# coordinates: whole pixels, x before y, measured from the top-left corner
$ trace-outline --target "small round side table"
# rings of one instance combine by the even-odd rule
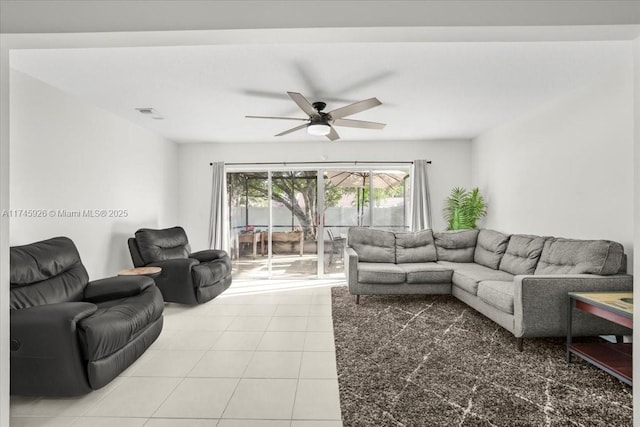
[[[142,275],[151,277],[155,277],[159,275],[162,270],[160,267],[151,266],[153,267],[140,267],[125,269],[118,272],[118,276],[137,275]]]

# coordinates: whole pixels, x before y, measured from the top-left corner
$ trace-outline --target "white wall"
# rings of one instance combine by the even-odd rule
[[[472,144],[472,181],[486,196],[489,208],[484,226],[511,233],[526,233],[573,238],[616,240],[623,244],[629,257],[629,270],[632,270],[633,249],[634,205],[633,181],[634,177],[633,70],[633,58],[630,42],[628,60],[624,67],[604,76],[590,86],[566,95],[516,120],[495,128],[475,139]]]
[[[10,389],[9,385],[10,371],[9,361],[10,357],[9,345],[10,341],[9,310],[10,291],[9,276],[9,219],[0,215],[0,427],[9,427],[10,399]],[[9,208],[9,181],[10,173],[9,150],[9,111],[10,107],[9,98],[9,52],[5,37],[0,37],[0,211],[4,210]]]
[[[156,227],[173,225],[177,217],[177,144],[163,139],[123,119],[17,71],[11,71],[10,209],[42,209],[48,215],[44,218],[12,217],[10,223],[10,245],[20,245],[60,235],[68,236],[76,243],[82,259],[92,279],[115,275],[120,269],[132,266],[126,240],[140,227]],[[84,209],[127,210],[126,217],[60,217],[59,211],[52,215],[50,211]]]
[[[635,136],[634,159],[634,168],[635,172],[634,181],[634,200],[635,204],[634,211],[635,224],[634,231],[634,244],[636,248],[640,248],[640,37],[634,41],[634,111]],[[634,270],[636,273],[634,277],[634,292],[637,293],[640,285],[640,250],[636,250],[634,258]],[[640,406],[640,393],[635,393],[633,401],[634,409],[634,425],[640,425]],[[634,348],[633,375],[636,379],[640,377],[640,352]],[[634,321],[634,333],[633,342],[640,342],[640,316],[635,316]],[[634,310],[636,313],[640,312],[640,299],[635,299],[634,306]]]
[[[445,224],[441,217],[442,202],[453,186],[469,186],[471,181],[470,141],[463,141],[359,142],[339,141],[334,143],[309,140],[302,140],[294,143],[246,144],[184,144],[179,147],[180,193],[180,202],[179,223],[185,227],[193,250],[204,249],[208,244],[210,201],[212,170],[209,162],[223,161],[227,163],[272,162],[369,161],[411,161],[417,159],[432,160],[429,170],[433,220],[433,228],[437,230],[444,229]]]

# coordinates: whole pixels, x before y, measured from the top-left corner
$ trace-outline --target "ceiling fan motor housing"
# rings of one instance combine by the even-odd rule
[[[326,107],[326,103],[325,102],[318,101],[316,102],[315,102],[311,105],[319,112],[320,112]]]
[[[320,113],[320,115],[316,117],[310,117],[310,125],[317,124],[329,124],[332,120],[331,116],[329,114],[325,113]]]

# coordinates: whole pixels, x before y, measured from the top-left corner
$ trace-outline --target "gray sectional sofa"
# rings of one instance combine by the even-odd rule
[[[626,274],[626,258],[621,243],[603,240],[579,240],[516,234],[511,235],[488,229],[439,232],[428,230],[416,232],[397,232],[366,228],[350,228],[345,249],[345,272],[350,293],[356,296],[356,304],[360,295],[401,294],[451,294],[511,332],[516,337],[518,349],[522,350],[522,338],[561,336],[566,334],[568,298],[567,293],[573,291],[632,291],[632,276]],[[608,322],[578,311],[574,314],[573,331],[574,335],[626,334],[630,332]]]

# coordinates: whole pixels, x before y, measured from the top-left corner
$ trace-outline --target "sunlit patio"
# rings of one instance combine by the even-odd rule
[[[254,259],[249,255],[242,255],[238,258],[232,260],[233,272],[234,279],[291,279],[302,278],[307,279],[317,277],[317,255],[314,253],[301,255],[295,254],[276,254],[272,256],[271,271],[271,275],[269,275],[268,257],[259,255]],[[344,279],[343,270],[343,261],[341,255],[334,255],[332,262],[329,264],[330,254],[326,254],[324,261],[324,278],[329,278]]]

